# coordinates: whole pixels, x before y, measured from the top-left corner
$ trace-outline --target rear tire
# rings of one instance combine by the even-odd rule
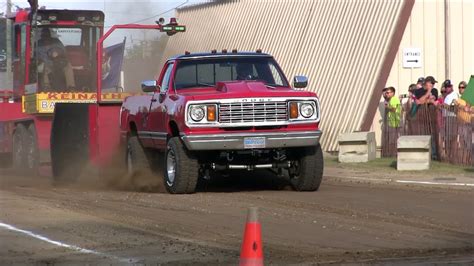
[[[149,157],[140,142],[137,136],[130,136],[128,139],[126,155],[127,174],[132,185],[136,190],[143,191],[155,191],[159,185],[159,180],[153,173],[150,163]]]
[[[25,165],[24,165],[27,159],[27,137],[28,133],[26,128],[24,124],[20,124],[16,125],[15,131],[13,135],[13,166],[14,170],[19,172],[21,173],[25,173]]]
[[[36,174],[38,173],[39,161],[39,150],[37,140],[37,135],[35,125],[34,123],[33,123],[29,125],[27,133],[27,139],[26,144],[27,142],[26,155],[26,164],[27,170],[29,173]]]
[[[323,174],[324,162],[322,151],[319,144],[315,146],[307,148],[302,156],[297,162],[296,172],[294,174],[290,174],[290,180],[294,190],[299,191],[314,191],[318,190],[322,181]]]
[[[199,176],[199,166],[198,161],[186,148],[179,138],[180,137],[174,137],[168,140],[167,148],[165,156],[165,170],[164,181],[167,191],[172,194],[182,194],[193,193],[195,192]]]

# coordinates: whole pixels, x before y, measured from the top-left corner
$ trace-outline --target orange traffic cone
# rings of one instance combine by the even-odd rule
[[[261,226],[258,220],[258,213],[257,215],[258,208],[254,207],[250,207],[248,213],[247,220],[245,228],[244,237],[241,250],[240,261],[240,266],[263,266],[263,256],[261,234]]]

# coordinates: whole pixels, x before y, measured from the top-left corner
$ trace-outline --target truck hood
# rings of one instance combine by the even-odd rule
[[[224,98],[237,98],[260,97],[314,97],[317,95],[312,92],[295,90],[289,87],[277,87],[275,88],[267,86],[262,82],[254,81],[231,81],[229,82],[218,82],[215,87],[194,88],[178,90],[178,94],[189,97],[191,97],[195,100],[221,99]]]

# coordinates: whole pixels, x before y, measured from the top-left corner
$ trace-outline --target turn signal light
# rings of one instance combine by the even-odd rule
[[[207,120],[210,121],[216,121],[216,106],[214,105],[208,105],[207,108]]]
[[[297,102],[290,102],[290,117],[291,119],[295,119],[298,118],[299,115],[298,106]]]

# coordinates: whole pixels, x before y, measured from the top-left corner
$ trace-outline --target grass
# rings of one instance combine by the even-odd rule
[[[325,156],[325,166],[330,167],[339,167],[345,169],[360,171],[369,171],[378,172],[382,171],[388,173],[397,173],[396,164],[396,158],[378,158],[369,162],[365,163],[339,163],[337,156]],[[416,174],[425,175],[430,174],[439,176],[440,175],[474,175],[474,167],[460,166],[442,162],[436,161],[432,161],[431,167],[429,170],[419,171],[404,171],[404,173]]]

